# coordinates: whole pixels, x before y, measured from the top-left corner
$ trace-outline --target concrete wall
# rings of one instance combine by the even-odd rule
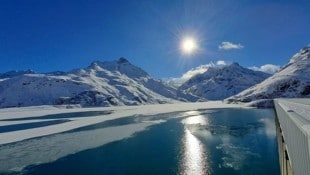
[[[292,174],[297,175],[310,175],[310,153],[309,149],[310,141],[310,122],[308,119],[310,114],[306,111],[310,109],[310,107],[307,103],[303,103],[308,100],[302,99],[300,106],[297,99],[291,100],[285,99],[277,99],[274,100],[277,117],[276,121],[277,125],[277,134],[279,149],[279,154],[281,170],[282,175]]]

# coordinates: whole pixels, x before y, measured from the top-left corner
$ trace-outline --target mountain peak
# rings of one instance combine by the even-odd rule
[[[101,61],[97,60],[93,61],[89,67],[94,68],[100,66],[98,67],[106,68],[110,69],[111,67],[115,68],[117,65],[126,64],[130,64],[130,63],[126,58],[122,57],[120,57],[120,58],[114,61]]]
[[[227,66],[230,67],[237,67],[235,68],[240,67],[242,67],[238,64],[240,63],[234,62],[231,64]]]
[[[236,66],[240,66],[239,63],[235,62],[234,62],[230,65]]]
[[[218,100],[226,98],[242,91],[249,87],[250,87],[264,80],[268,75],[260,72],[256,72],[246,68],[244,68],[235,62],[229,65],[222,67],[212,67],[203,73],[192,77],[179,88],[181,90],[209,100]]]
[[[93,69],[97,71],[107,70],[110,71],[114,72],[118,72],[127,76],[131,78],[138,78],[145,77],[149,77],[149,76],[145,71],[138,67],[130,63],[126,58],[122,57],[118,59],[113,61],[103,61],[105,62],[97,61],[93,61],[89,67],[87,68],[89,69]]]
[[[310,59],[310,46],[307,46],[303,48],[290,59],[289,63],[293,63],[297,62],[301,60],[305,60]]]
[[[89,67],[92,67],[102,64],[103,62],[96,60],[94,61],[92,61]]]
[[[122,57],[120,57],[117,61],[118,64],[130,63],[129,62],[126,58]]]
[[[307,46],[303,48],[300,50],[301,55],[302,54],[310,54],[310,46]]]

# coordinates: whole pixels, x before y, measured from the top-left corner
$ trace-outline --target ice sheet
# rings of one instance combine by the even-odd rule
[[[41,116],[51,114],[70,113],[75,112],[98,111],[103,110],[101,111],[111,110],[114,112],[110,114],[95,116],[91,117],[69,118],[70,122],[54,125],[42,127],[23,130],[8,132],[0,134],[0,145],[19,141],[36,137],[44,136],[58,133],[70,130],[81,127],[90,125],[109,120],[125,117],[136,115],[150,115],[181,111],[195,110],[204,109],[227,108],[236,108],[245,107],[240,105],[234,104],[226,104],[219,101],[211,101],[213,102],[191,103],[163,104],[152,105],[132,106],[111,107],[93,108],[79,108],[67,109],[63,107],[47,106],[28,107],[22,108],[16,108],[0,109],[0,120],[11,119],[15,118]],[[15,121],[0,121],[0,127],[3,126],[18,123]],[[24,121],[17,122],[20,124],[25,122],[29,123],[29,119]]]
[[[93,148],[115,141],[123,139],[129,137],[136,132],[143,130],[154,123],[141,123],[137,124],[131,124],[122,126],[106,128],[80,132],[58,134],[40,138],[27,140],[11,144],[0,146],[0,173],[14,171],[20,171],[27,166],[32,165],[46,163],[54,161],[62,157],[81,151]]]

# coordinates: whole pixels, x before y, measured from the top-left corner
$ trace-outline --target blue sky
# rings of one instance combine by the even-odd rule
[[[156,78],[173,77],[179,77],[189,69],[199,65],[222,60],[229,62],[237,62],[244,67],[259,66],[267,64],[284,65],[293,54],[306,45],[310,44],[310,1],[306,0],[206,0],[86,0],[0,0],[0,72],[29,69],[39,72],[47,72],[57,70],[67,71],[76,68],[85,67],[95,60],[114,60],[125,56],[129,61],[145,70]],[[180,40],[187,36],[191,36],[198,40],[199,51],[189,56],[182,54],[179,48]],[[227,50],[219,47],[223,42],[236,48]]]

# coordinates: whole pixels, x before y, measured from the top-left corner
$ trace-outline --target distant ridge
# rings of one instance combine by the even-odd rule
[[[202,97],[208,100],[221,100],[236,94],[266,79],[270,75],[265,73],[248,69],[241,66],[237,63],[233,63],[222,67],[210,67],[203,73],[195,76],[191,78],[179,87],[179,91],[180,90],[185,93],[190,93],[200,97]]]
[[[310,45],[302,49],[297,53],[289,60],[288,64],[283,67],[276,73],[267,79],[260,83],[250,88],[245,90],[234,96],[227,99],[230,102],[251,102],[251,105],[256,106],[268,106],[273,105],[271,100],[275,98],[295,98],[310,97]]]

